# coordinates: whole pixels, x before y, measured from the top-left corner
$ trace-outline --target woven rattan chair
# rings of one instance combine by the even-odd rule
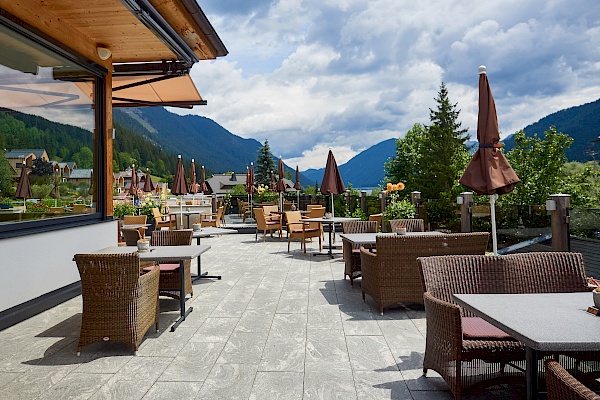
[[[256,231],[255,240],[257,240],[259,231],[263,231],[263,243],[266,239],[266,234],[268,230],[272,238],[275,230],[279,232],[280,239],[282,235],[282,227],[280,219],[276,220],[268,220],[265,216],[263,208],[255,208],[254,211],[257,226]]]
[[[157,266],[150,267],[147,273],[140,275],[139,257],[137,253],[127,254],[78,254],[74,256],[81,277],[83,305],[82,322],[77,350],[77,356],[83,347],[93,343],[109,340],[131,344],[136,354],[139,346],[145,334],[153,323],[158,331],[158,298],[159,270]]]
[[[519,367],[524,368],[525,352],[524,345],[505,334],[486,334],[486,323],[477,323],[478,329],[471,332],[474,316],[457,305],[451,296],[455,293],[471,294],[484,293],[539,293],[588,291],[585,279],[585,269],[582,254],[558,252],[516,254],[504,256],[461,256],[427,257],[418,259],[425,288],[424,299],[427,322],[426,347],[423,368],[424,375],[429,368],[439,373],[447,383],[457,400],[461,398],[466,388],[481,382],[505,383],[516,379],[524,382],[523,372],[515,368],[505,368],[508,362],[517,363]]]
[[[142,224],[146,224],[147,222],[147,216],[145,215],[126,215],[124,216],[123,217],[123,224],[125,225]]]
[[[349,242],[343,239],[343,256],[345,264],[344,280],[348,275],[351,285],[353,285],[353,279],[361,276],[360,245],[353,245]],[[342,229],[343,233],[366,233],[370,232],[373,233],[377,232],[378,223],[375,221],[347,221],[342,223]]]
[[[289,253],[291,239],[297,238],[301,240],[301,243],[304,253],[306,253],[306,239],[315,237],[319,237],[319,250],[322,251],[322,242],[321,231],[319,227],[311,227],[309,223],[303,222],[301,214],[299,211],[289,211],[285,213],[287,223],[288,237],[288,251]]]
[[[425,231],[424,224],[424,219],[396,219],[388,221],[390,222],[391,232],[395,232],[396,228],[400,226],[405,226],[408,232],[421,232]]]
[[[135,246],[137,245],[137,241],[142,238],[142,234],[141,236],[139,229],[121,229],[121,234],[127,246]]]
[[[160,263],[160,276],[159,291],[160,295],[166,296],[179,299],[180,293],[180,264]],[[169,230],[153,231],[150,244],[152,246],[171,246],[192,245],[193,230],[187,230]],[[185,296],[189,294],[193,296],[193,290],[190,267],[190,260],[184,261]]]
[[[552,359],[547,359],[545,362],[545,372],[548,395],[548,400],[600,400],[600,396],[585,386],[562,367],[560,363]]]
[[[377,236],[376,241],[377,253],[372,253],[365,249],[361,248],[361,259],[362,279],[361,284],[363,300],[367,294],[373,298],[382,314],[383,308],[399,302],[408,303],[423,303],[424,288],[421,279],[417,258],[434,255],[463,254],[485,254],[489,233],[460,233],[462,234],[416,235],[399,235]]]

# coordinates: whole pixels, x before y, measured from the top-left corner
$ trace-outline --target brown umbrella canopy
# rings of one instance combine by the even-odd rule
[[[149,170],[148,168],[145,177],[145,179],[143,189],[144,192],[151,192],[155,190],[155,188],[151,179],[151,178]]]
[[[27,167],[23,162],[21,169],[20,180],[19,178],[17,189],[15,194],[15,198],[19,198],[25,200],[33,197],[28,177]]]
[[[200,191],[201,191],[205,194],[210,194],[211,192],[206,181],[205,174],[205,169],[203,165],[202,164],[201,171],[201,176]]]
[[[131,181],[128,193],[133,196],[137,196],[139,187],[138,184],[138,180],[136,172],[135,167],[136,166],[132,165],[131,172],[132,173],[131,177]]]
[[[188,193],[187,183],[186,182],[185,173],[181,158],[181,155],[178,156],[178,161],[174,177],[173,186],[171,192],[175,195],[183,195]]]
[[[279,192],[285,192],[286,188],[284,177],[285,172],[284,171],[284,164],[281,157],[279,158],[278,167],[278,178],[276,190]]]
[[[197,193],[202,190],[200,186],[197,182],[196,175],[195,163],[193,158],[191,161],[190,178],[189,193],[193,194]]]
[[[511,192],[520,180],[506,159],[500,148],[499,142],[500,138],[498,123],[494,99],[488,81],[485,67],[479,67],[479,107],[477,137],[479,142],[479,147],[459,181],[462,184],[472,189],[479,195],[505,194]]]
[[[303,189],[302,188],[300,181],[300,175],[298,165],[296,168],[296,172],[294,188],[295,189],[299,191]]]
[[[277,184],[276,184],[273,172],[271,170],[271,174],[270,189],[272,191],[276,191],[277,189]]]
[[[323,179],[321,185],[320,190],[323,195],[340,194],[344,193],[346,189],[343,183],[343,181],[333,154],[330,149],[329,152]]]

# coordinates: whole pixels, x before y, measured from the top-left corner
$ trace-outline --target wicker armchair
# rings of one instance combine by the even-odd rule
[[[289,253],[291,239],[296,238],[302,239],[301,241],[304,253],[306,253],[306,238],[319,237],[319,250],[322,251],[322,234],[319,226],[313,227],[308,223],[302,221],[302,217],[300,211],[289,211],[284,213],[287,221],[288,237],[288,251]]]
[[[140,275],[139,256],[136,252],[127,254],[76,254],[74,258],[81,278],[83,306],[82,322],[77,350],[77,356],[83,347],[93,343],[108,340],[132,344],[136,355],[139,346],[145,334],[152,325],[158,330],[158,299],[159,269],[155,266],[150,268],[147,273]]]
[[[426,347],[423,368],[424,375],[429,368],[439,373],[447,383],[457,400],[461,398],[466,388],[481,382],[508,382],[512,380],[524,381],[522,370],[505,367],[511,361],[524,369],[525,352],[524,345],[502,332],[488,335],[485,321],[476,322],[478,329],[472,330],[473,320],[480,320],[458,306],[451,297],[453,293],[475,294],[480,293],[523,293],[588,291],[582,254],[564,252],[558,253],[547,252],[543,253],[529,253],[501,256],[459,256],[427,257],[418,259],[425,288],[424,299],[427,322]]]
[[[417,258],[426,256],[456,254],[485,254],[489,233],[462,233],[458,234],[421,235],[399,236],[395,235],[377,236],[376,241],[377,253],[372,253],[361,247],[361,259],[362,279],[361,284],[363,300],[367,294],[375,300],[382,315],[384,307],[400,302],[407,303],[423,303],[424,288],[421,279]]]
[[[600,400],[600,396],[585,386],[574,377],[560,365],[561,364],[553,359],[547,359],[545,362],[545,371],[548,395],[548,400]]]
[[[400,226],[405,226],[408,232],[425,232],[424,223],[424,219],[397,219],[389,221],[391,229],[391,232],[395,232],[396,228]]]
[[[343,256],[345,264],[344,279],[348,276],[350,280],[351,285],[353,285],[353,279],[361,276],[361,268],[360,245],[353,245],[343,238]],[[373,233],[377,232],[378,225],[377,221],[348,221],[346,222],[342,222],[342,229],[343,233],[366,233],[370,232]]]
[[[142,236],[139,229],[121,229],[121,234],[127,246],[135,246],[137,245],[137,241],[142,238]]]
[[[280,219],[276,220],[268,220],[265,216],[263,208],[255,208],[254,211],[257,226],[256,231],[255,240],[257,240],[259,231],[263,230],[263,241],[267,240],[266,239],[266,232],[269,231],[272,238],[273,236],[273,230],[278,230],[280,239],[282,235],[282,227]]]
[[[142,224],[146,224],[147,222],[147,216],[145,215],[126,215],[124,216],[123,217],[123,224],[125,225]]]
[[[179,299],[180,291],[180,264],[160,263],[160,270],[159,294],[177,299]],[[173,246],[192,245],[193,230],[162,230],[160,231],[153,231],[150,244],[152,246]],[[185,295],[189,294],[193,296],[193,290],[190,267],[190,260],[184,261]]]

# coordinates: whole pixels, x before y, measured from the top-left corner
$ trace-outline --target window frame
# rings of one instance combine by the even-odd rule
[[[107,216],[107,196],[106,191],[107,185],[106,162],[104,155],[107,139],[106,119],[107,120],[105,103],[107,97],[105,81],[108,70],[65,45],[57,41],[2,9],[0,9],[0,25],[44,47],[51,52],[63,57],[85,69],[93,75],[95,88],[94,92],[95,128],[97,139],[93,150],[95,159],[94,165],[96,165],[99,173],[93,173],[97,184],[97,200],[96,209],[94,213],[26,221],[16,223],[0,224],[0,239],[27,235],[94,224],[114,219],[112,216]]]

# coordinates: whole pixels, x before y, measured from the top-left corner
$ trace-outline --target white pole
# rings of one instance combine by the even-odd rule
[[[493,254],[496,255],[498,254],[497,237],[496,219],[495,212],[495,201],[498,196],[497,194],[493,194],[495,195],[490,195],[490,204],[491,218],[492,232],[493,250]]]
[[[331,201],[331,211],[332,217],[335,217],[334,210],[334,197],[333,192],[331,195],[330,193]]]

